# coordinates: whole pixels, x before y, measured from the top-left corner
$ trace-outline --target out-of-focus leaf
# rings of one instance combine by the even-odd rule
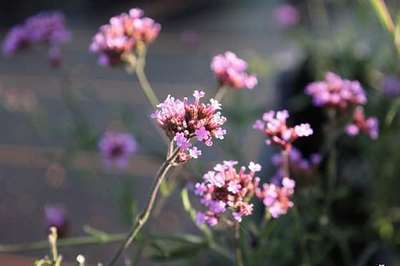
[[[385,120],[386,126],[390,126],[392,123],[394,119],[400,108],[400,98],[399,98],[395,100],[390,107],[389,110],[386,115]]]
[[[204,243],[199,243],[201,244],[185,244],[172,249],[167,251],[163,249],[163,252],[159,254],[155,254],[151,256],[152,259],[158,261],[169,261],[181,259],[193,256],[197,254],[197,253],[208,246]]]
[[[400,15],[398,15],[396,21],[396,23],[394,33],[394,42],[397,50],[400,54]]]
[[[375,12],[377,15],[380,21],[386,29],[387,30],[391,33],[393,33],[395,28],[394,23],[391,16],[389,12],[386,4],[384,0],[370,0]]]

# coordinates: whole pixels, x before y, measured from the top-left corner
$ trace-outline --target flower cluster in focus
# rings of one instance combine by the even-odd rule
[[[372,117],[366,118],[364,113],[364,109],[362,106],[358,106],[354,111],[353,115],[353,119],[351,123],[346,126],[346,132],[348,135],[353,136],[357,135],[360,133],[364,133],[368,135],[371,139],[377,139],[379,134],[379,127],[378,129],[379,124],[378,120],[376,117]]]
[[[273,218],[277,218],[282,215],[287,213],[288,209],[294,205],[291,198],[294,193],[295,181],[287,177],[284,177],[279,185],[271,183],[267,183],[263,185],[262,189],[257,189],[256,193],[257,197],[261,199],[267,210]]]
[[[325,77],[325,81],[319,81],[311,83],[306,87],[306,93],[312,97],[314,105],[321,107],[329,107],[342,110],[346,109],[353,106],[366,104],[367,100],[365,93],[361,85],[358,81],[354,81],[343,79],[335,73],[328,72]]]
[[[31,45],[38,44],[44,44],[49,46],[49,60],[54,64],[58,64],[61,56],[60,51],[60,45],[66,42],[70,39],[70,34],[65,25],[65,19],[63,14],[59,12],[43,12],[27,19],[24,24],[18,25],[12,28],[8,33],[3,44],[3,54],[8,56],[13,55],[19,51]]]
[[[238,57],[232,52],[228,51],[223,54],[218,55],[214,57],[211,64],[211,68],[218,80],[221,86],[226,86],[231,87],[237,89],[247,88],[248,89],[253,89],[257,84],[257,78],[255,75],[251,75],[247,73],[248,64],[245,61]]]
[[[252,127],[263,132],[268,138],[265,142],[269,145],[273,144],[277,145],[286,150],[290,150],[293,142],[300,137],[304,137],[312,135],[313,131],[308,123],[301,124],[294,127],[289,127],[287,124],[287,120],[289,115],[287,110],[277,111],[278,112],[272,111],[263,114],[262,120],[257,120]]]
[[[170,139],[173,140],[180,149],[179,158],[179,162],[185,162],[192,158],[196,158],[202,153],[197,147],[192,145],[191,140],[193,138],[204,143],[208,146],[213,146],[213,138],[219,139],[223,139],[227,131],[221,127],[225,122],[226,118],[222,116],[220,112],[221,106],[219,102],[211,98],[209,103],[203,103],[199,101],[206,94],[200,90],[193,93],[194,101],[184,97],[183,101],[170,96],[167,97],[165,101],[159,104],[156,111],[152,114],[152,118],[154,118]]]
[[[126,167],[128,163],[130,155],[131,155],[137,151],[138,147],[137,143],[133,136],[127,133],[106,132],[101,139],[99,143],[99,147],[102,158],[106,166],[110,167],[111,166],[116,166],[120,168]]]
[[[130,10],[128,14],[124,13],[111,18],[108,24],[101,26],[99,30],[95,35],[90,46],[90,51],[99,55],[99,65],[114,65],[119,63],[123,60],[123,56],[131,53],[136,49],[137,45],[142,44],[147,45],[156,39],[161,29],[161,25],[155,22],[153,19],[143,16],[144,12],[140,9],[135,8]]]
[[[239,171],[236,170],[235,165],[237,165],[237,161],[225,161],[221,164],[217,164],[212,172],[211,170],[202,177],[204,181],[195,185],[195,194],[201,197],[201,204],[208,208],[206,212],[198,212],[196,217],[199,224],[206,224],[213,226],[219,222],[221,217],[227,210],[231,211],[233,219],[239,222],[241,221],[243,216],[247,216],[251,214],[253,210],[253,205],[249,202],[255,193],[259,183],[259,178],[254,176],[256,172],[261,171],[261,166],[252,162],[250,163],[247,172],[246,167],[241,167]]]

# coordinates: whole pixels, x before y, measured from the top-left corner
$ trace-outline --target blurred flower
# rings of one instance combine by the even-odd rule
[[[208,103],[201,103],[200,100],[206,94],[202,91],[195,91],[193,92],[194,100],[190,102],[187,97],[182,101],[169,95],[164,102],[159,104],[156,111],[151,115],[165,132],[170,139],[175,141],[176,145],[181,149],[178,160],[184,162],[192,158],[196,158],[201,155],[201,150],[191,144],[190,140],[193,138],[204,143],[208,146],[213,146],[213,138],[219,139],[223,139],[227,131],[221,127],[227,119],[220,114],[221,104],[212,98]]]
[[[14,112],[24,112],[28,113],[37,110],[38,104],[36,96],[33,92],[29,90],[13,89],[7,89],[0,92],[0,96],[3,106],[8,110]]]
[[[125,56],[133,52],[139,42],[147,45],[156,39],[161,29],[161,25],[155,22],[153,19],[143,16],[143,10],[135,8],[130,10],[128,14],[123,13],[110,19],[109,24],[103,25],[95,35],[90,46],[90,51],[99,55],[99,65],[114,65],[122,62],[124,54]]]
[[[371,139],[377,139],[379,134],[379,123],[377,118],[376,117],[372,117],[366,118],[364,112],[364,108],[360,106],[358,106],[354,111],[353,115],[353,119],[352,123],[348,124],[346,127],[346,133],[351,136],[354,136],[359,134],[360,133],[364,133],[368,135]]]
[[[218,80],[221,86],[228,86],[237,89],[247,88],[248,89],[253,89],[257,84],[257,78],[255,75],[251,75],[247,73],[248,64],[243,60],[235,55],[233,52],[228,51],[223,54],[218,55],[214,57],[211,63],[211,68]]]
[[[138,149],[136,140],[134,138],[131,134],[126,133],[106,132],[101,139],[99,143],[99,147],[101,154],[106,166],[112,166],[114,165],[120,168],[126,167],[128,163],[130,155],[134,154]]]
[[[51,227],[56,227],[59,236],[62,237],[66,235],[68,231],[68,227],[67,214],[65,208],[60,205],[46,205],[44,209],[44,215],[47,232]]]
[[[319,81],[311,83],[306,87],[306,93],[311,96],[312,96],[314,105],[321,107],[328,107],[340,109],[342,110],[348,108],[349,106],[362,105],[366,103],[367,99],[365,93],[363,89],[358,81],[352,81],[344,79],[332,72],[328,72],[325,77],[325,81]]]
[[[269,138],[265,141],[268,145],[275,144],[286,150],[290,150],[291,145],[294,141],[300,137],[306,137],[312,135],[313,131],[308,123],[301,124],[294,127],[288,127],[286,119],[290,116],[289,115],[287,110],[277,111],[278,112],[271,111],[264,114],[262,120],[257,120],[253,126],[253,128],[259,130],[265,134]]]
[[[195,194],[201,198],[201,204],[207,207],[207,211],[197,213],[197,222],[200,224],[207,224],[214,227],[219,221],[221,216],[228,210],[231,212],[233,220],[241,222],[243,216],[247,216],[251,214],[253,210],[253,206],[250,202],[255,193],[259,183],[259,178],[254,176],[256,171],[261,170],[261,166],[252,162],[249,166],[249,170],[247,172],[245,167],[241,167],[239,171],[235,170],[236,161],[225,161],[221,164],[217,164],[212,172],[211,170],[203,176],[203,182],[195,184]]]
[[[50,60],[54,60],[55,49],[59,50],[59,46],[70,40],[70,34],[65,25],[65,16],[60,12],[53,11],[49,12],[42,12],[27,19],[24,24],[13,27],[6,36],[3,45],[3,54],[8,56],[13,55],[22,49],[35,44],[44,44],[50,47]],[[58,55],[58,60],[60,60],[60,55]]]
[[[300,20],[300,16],[298,11],[296,7],[290,4],[284,4],[277,7],[274,11],[274,16],[279,25],[283,27],[289,27],[294,26],[298,24]]]
[[[287,213],[288,209],[294,205],[291,199],[292,194],[293,196],[295,185],[295,181],[287,177],[284,177],[279,185],[268,183],[264,184],[262,189],[256,189],[256,196],[262,200],[267,210],[273,218],[277,218],[282,215]]]
[[[384,77],[382,87],[383,85],[383,92],[385,96],[390,97],[395,97],[400,96],[400,80],[397,76],[393,75],[389,75]]]

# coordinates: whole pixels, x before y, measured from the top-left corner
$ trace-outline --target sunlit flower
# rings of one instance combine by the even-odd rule
[[[256,192],[257,197],[261,199],[267,210],[273,218],[277,218],[282,215],[286,214],[289,208],[293,207],[294,203],[290,200],[294,192],[295,185],[295,181],[287,177],[284,177],[279,185],[274,184],[270,183],[267,183],[263,185],[262,189],[257,189]]]
[[[296,7],[292,5],[288,4],[284,4],[277,7],[274,11],[274,16],[279,25],[283,27],[290,27],[298,24],[300,19],[300,16],[298,11]]]
[[[219,222],[223,214],[227,212],[231,214],[231,219],[235,221],[241,222],[242,217],[250,215],[253,210],[253,204],[250,202],[255,193],[259,183],[259,178],[255,176],[255,171],[261,171],[261,166],[252,162],[249,164],[249,170],[242,166],[238,172],[235,167],[238,163],[235,161],[225,161],[221,164],[217,164],[212,171],[210,171],[203,176],[203,182],[195,184],[195,194],[201,198],[201,204],[207,208],[206,212],[199,212],[197,215],[197,222],[200,224],[206,224],[213,226]]]
[[[54,59],[55,49],[59,49],[60,45],[66,42],[70,39],[70,33],[67,29],[65,23],[65,17],[61,12],[43,12],[31,17],[26,20],[24,24],[16,26],[10,30],[5,39],[3,45],[3,53],[6,55],[13,55],[20,50],[34,44],[44,44],[48,46],[50,50],[49,54],[50,60]]]
[[[101,139],[99,143],[99,148],[105,165],[109,167],[114,165],[120,168],[126,167],[128,163],[129,157],[137,151],[138,147],[137,143],[133,136],[127,133],[106,132]]]
[[[275,144],[279,146],[284,149],[288,150],[291,148],[291,144],[300,137],[305,137],[309,136],[313,134],[313,130],[311,129],[310,125],[306,123],[290,127],[287,124],[287,120],[289,116],[288,112],[285,110],[275,112],[271,111],[263,114],[262,120],[257,120],[252,127],[263,132],[268,138],[266,141],[267,145]]]
[[[376,117],[372,117],[366,118],[364,112],[364,108],[360,106],[359,106],[354,110],[353,117],[353,121],[349,124],[346,127],[346,133],[351,136],[354,136],[359,134],[360,133],[364,133],[368,135],[371,139],[377,139],[379,134],[379,123],[377,118]]]
[[[325,81],[319,81],[311,83],[306,87],[306,93],[311,96],[312,96],[314,105],[321,107],[327,107],[339,109],[343,110],[351,106],[362,105],[366,103],[367,99],[364,91],[361,85],[358,81],[354,81],[343,79],[335,73],[328,72],[325,77]]]
[[[211,68],[218,80],[221,86],[228,86],[237,89],[247,88],[248,89],[253,89],[257,84],[257,79],[255,75],[248,74],[247,69],[248,65],[245,61],[238,57],[232,52],[228,51],[223,54],[218,55],[214,57],[211,64]]]
[[[129,13],[123,13],[117,16],[111,18],[108,24],[101,26],[99,30],[94,37],[90,46],[90,51],[99,55],[99,64],[104,65],[115,65],[123,61],[123,55],[127,55],[133,52],[139,42],[143,44],[148,44],[156,39],[161,29],[160,24],[156,23],[153,19],[143,16],[143,10],[135,8],[130,10]]]
[[[192,138],[202,142],[208,146],[213,146],[213,138],[219,139],[223,139],[227,131],[221,127],[225,123],[226,118],[222,116],[219,110],[221,109],[220,105],[216,100],[212,99],[206,104],[199,101],[205,94],[201,91],[195,91],[193,94],[194,98],[191,102],[187,97],[182,101],[169,95],[165,100],[157,106],[157,110],[152,114],[152,118],[154,118],[167,135],[181,150],[179,157],[179,161],[184,162],[192,158],[196,158],[202,153],[199,149],[191,143]]]

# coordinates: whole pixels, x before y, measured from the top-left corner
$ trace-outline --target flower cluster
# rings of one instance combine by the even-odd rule
[[[300,137],[304,137],[312,135],[313,131],[308,123],[301,124],[294,127],[288,127],[287,122],[289,115],[287,110],[284,110],[275,112],[271,111],[263,114],[262,120],[257,120],[253,126],[253,128],[257,129],[263,132],[268,138],[266,141],[267,145],[275,144],[286,150],[290,150],[293,142]]]
[[[379,134],[379,123],[377,118],[376,117],[372,117],[366,118],[364,112],[364,108],[360,106],[359,106],[354,110],[353,117],[353,121],[349,124],[346,127],[346,133],[351,136],[354,136],[359,134],[360,133],[364,133],[368,135],[371,139],[377,139]]]
[[[126,167],[128,163],[129,156],[136,152],[138,148],[137,143],[133,136],[127,133],[106,132],[101,139],[99,143],[99,147],[101,155],[106,166],[112,166],[114,165],[120,168]]]
[[[152,118],[154,118],[170,139],[175,141],[176,145],[180,148],[179,161],[184,162],[192,158],[197,158],[202,152],[190,142],[192,138],[202,142],[209,146],[213,146],[213,138],[223,139],[227,131],[220,127],[225,123],[226,118],[222,116],[220,112],[221,106],[219,102],[211,98],[209,103],[203,103],[199,101],[206,94],[202,91],[196,91],[193,94],[195,100],[191,101],[187,98],[182,101],[169,95],[164,102],[159,104],[156,111],[152,114]]]
[[[211,68],[218,80],[221,86],[228,86],[237,89],[245,88],[249,89],[253,89],[257,84],[257,79],[255,75],[251,75],[247,73],[248,66],[246,62],[238,57],[232,52],[228,51],[223,54],[218,55],[214,57],[211,64]]]
[[[273,218],[277,218],[282,215],[286,214],[289,208],[293,207],[293,202],[291,201],[291,197],[294,193],[295,181],[287,177],[284,177],[280,185],[275,184],[271,183],[267,183],[263,185],[262,189],[257,188],[256,192],[256,196],[262,200],[267,210]]]
[[[155,22],[153,19],[143,16],[144,14],[141,9],[134,8],[129,11],[129,13],[123,13],[110,19],[109,24],[103,25],[95,35],[90,46],[90,51],[99,55],[99,64],[104,65],[114,65],[120,63],[123,59],[123,55],[132,53],[139,43],[148,44],[156,39],[161,29],[161,25]]]
[[[70,39],[70,34],[65,25],[65,18],[63,14],[59,12],[43,12],[27,19],[24,24],[13,27],[7,35],[3,44],[3,53],[6,55],[13,55],[20,50],[28,46],[41,43],[49,46],[49,56],[51,61],[56,63],[60,58],[60,45],[66,42]]]
[[[311,154],[309,158],[305,158],[299,150],[292,146],[288,154],[289,158],[289,165],[290,171],[293,175],[298,174],[308,174],[317,168],[321,161],[321,155],[317,153]],[[275,184],[280,184],[285,176],[284,169],[283,170],[284,165],[284,161],[282,153],[278,153],[273,155],[271,160],[273,165],[277,167],[277,171],[275,175],[271,178],[271,182]]]
[[[255,177],[255,173],[261,170],[261,166],[252,162],[248,165],[248,172],[246,167],[241,167],[239,171],[236,170],[235,165],[237,165],[237,161],[225,161],[221,164],[217,164],[214,168],[214,171],[210,171],[203,176],[204,181],[195,185],[195,194],[201,197],[201,204],[208,208],[206,212],[198,212],[196,217],[199,224],[206,224],[213,226],[219,222],[221,217],[227,210],[231,211],[233,219],[239,222],[241,222],[243,216],[247,216],[251,214],[253,210],[253,205],[250,201],[255,193],[259,183],[259,178]]]
[[[343,110],[349,107],[357,105],[362,105],[366,103],[367,99],[364,91],[362,87],[358,81],[354,81],[343,79],[335,73],[328,72],[325,77],[325,81],[319,81],[311,83],[306,87],[306,93],[311,96],[312,96],[314,105],[321,107],[329,107],[338,109]]]

